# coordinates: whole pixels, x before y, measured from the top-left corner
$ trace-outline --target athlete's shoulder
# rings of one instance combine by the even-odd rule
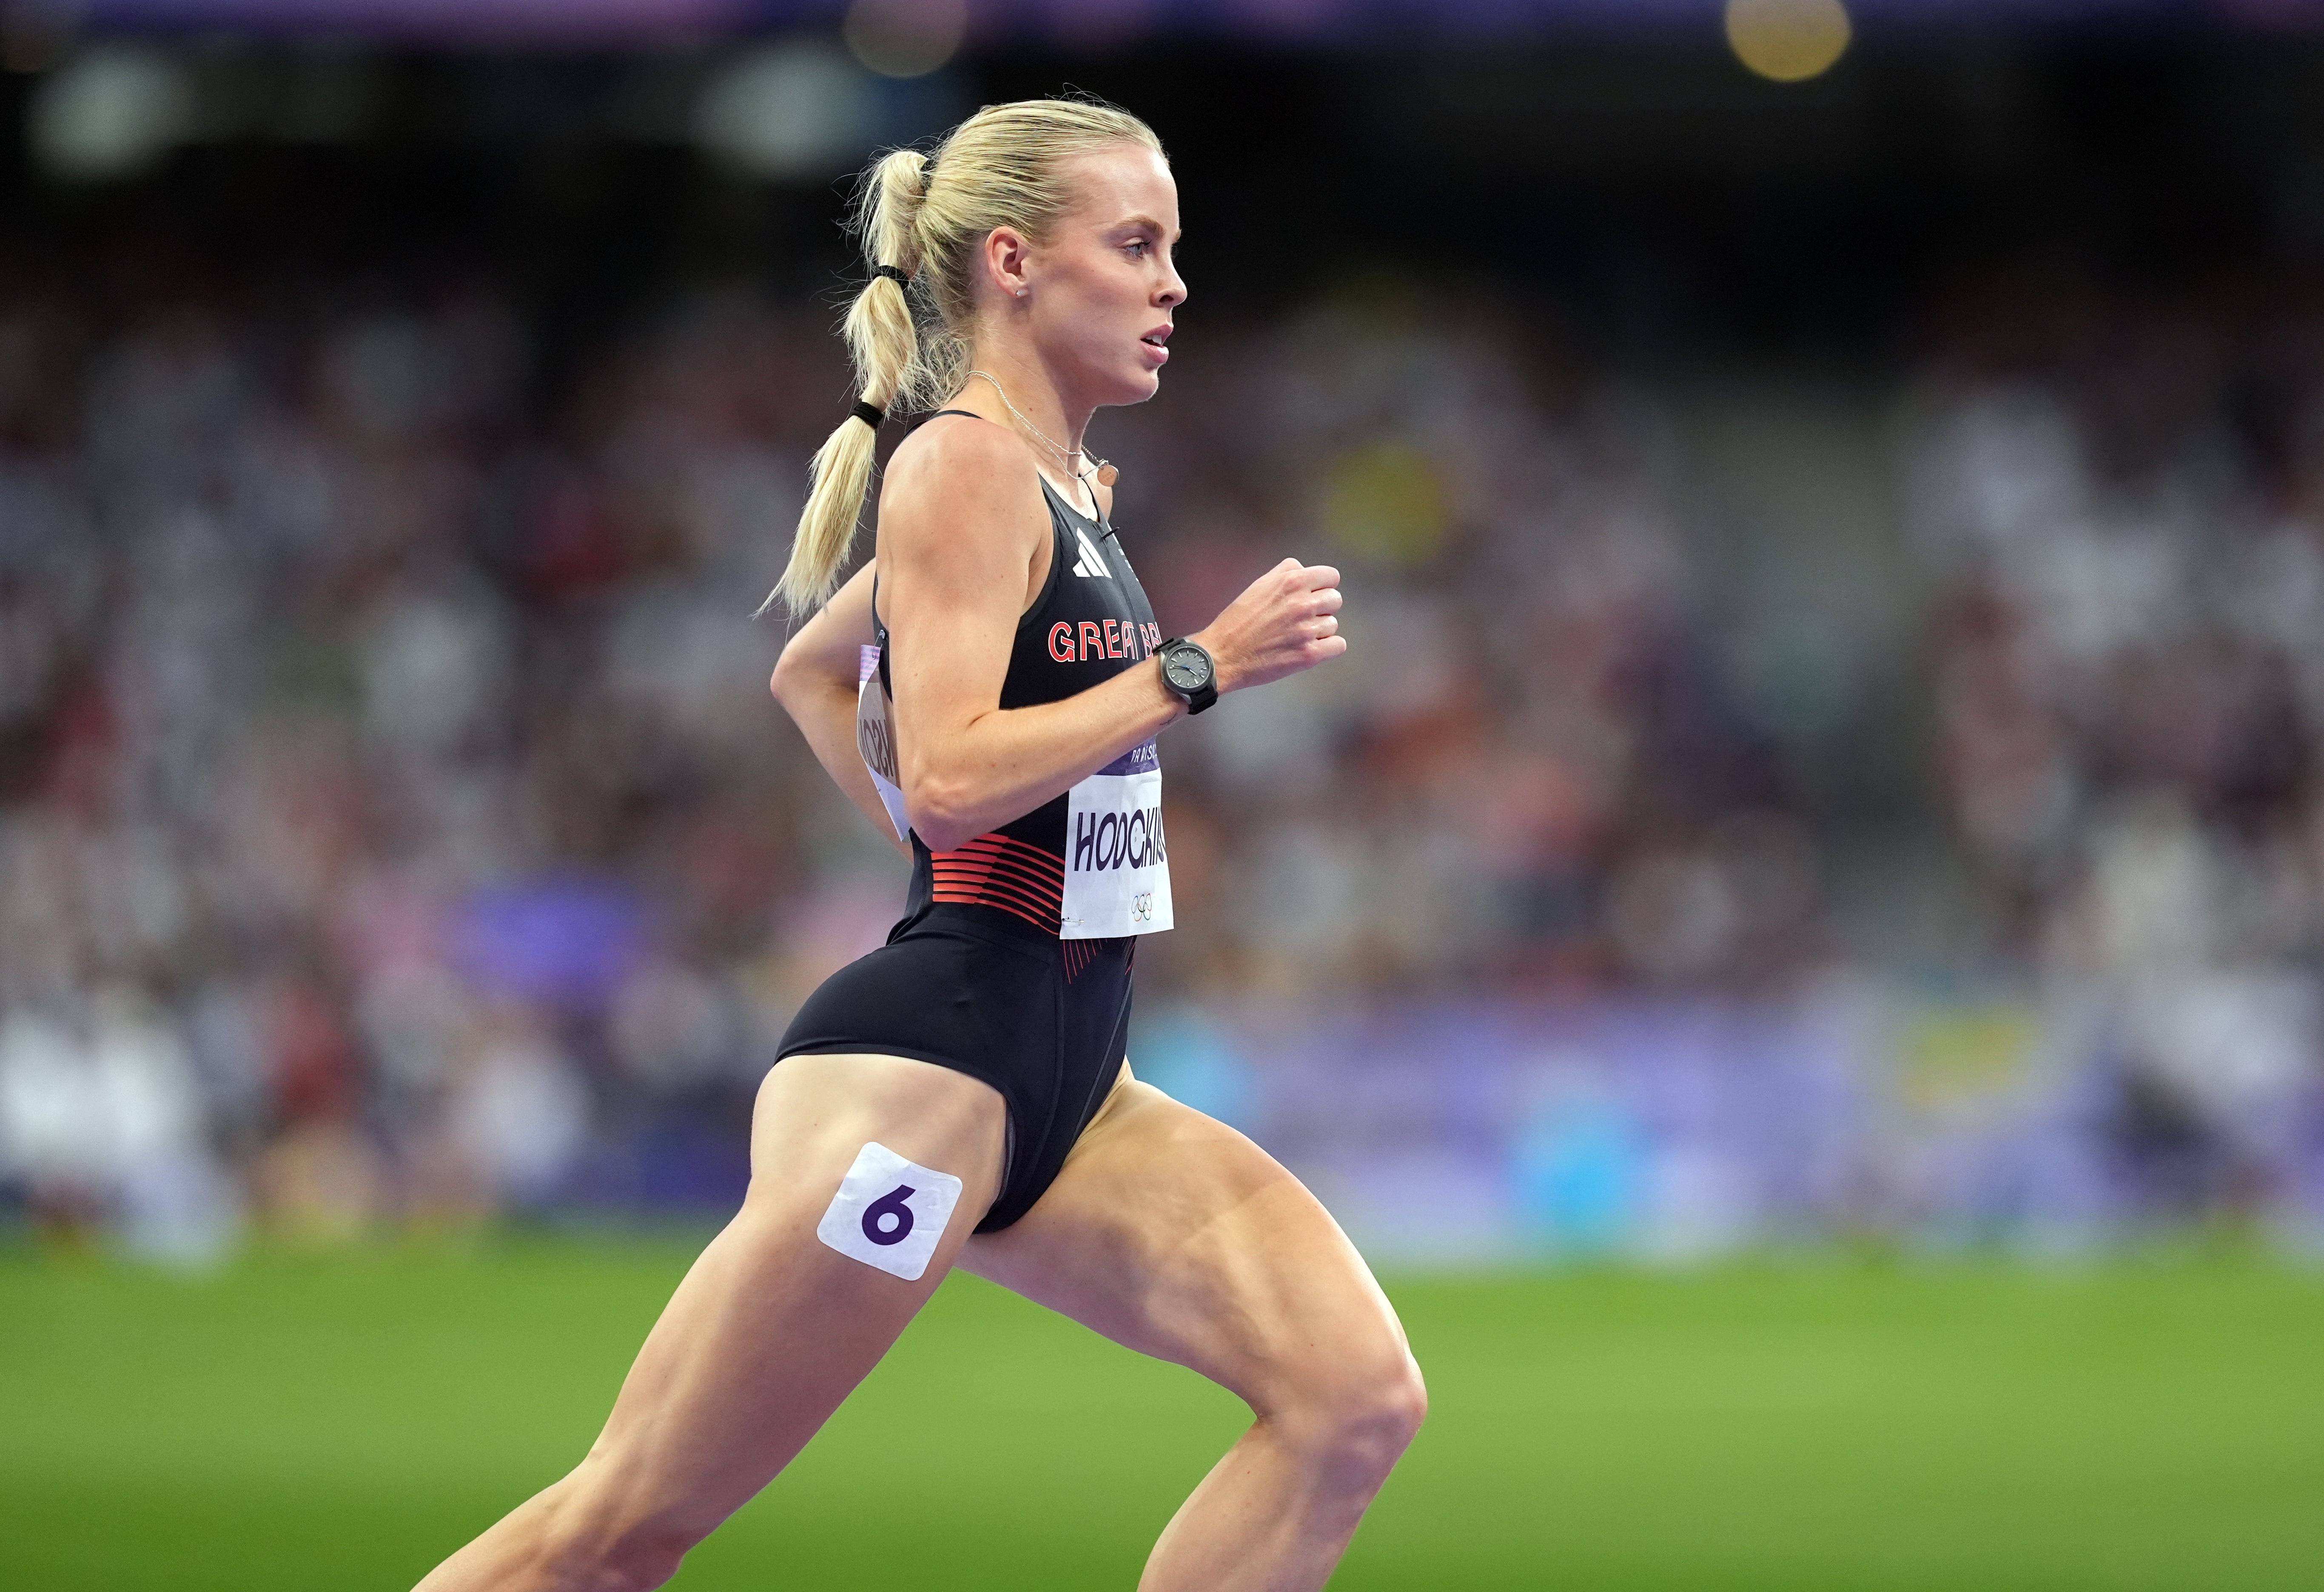
[[[932,488],[950,494],[1002,482],[1020,487],[1034,485],[1036,472],[1029,453],[1010,430],[981,417],[964,413],[950,413],[933,417],[920,425],[898,446],[885,474],[885,481],[898,486]]]
[[[1015,562],[1029,555],[1046,531],[1047,518],[1030,451],[1010,431],[977,417],[945,417],[932,421],[900,443],[883,474],[879,507],[880,548],[907,559],[936,558],[941,562],[1001,557]]]

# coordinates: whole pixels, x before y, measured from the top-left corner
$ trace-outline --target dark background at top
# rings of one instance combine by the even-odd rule
[[[1543,293],[1542,312],[1578,350],[1652,366],[1775,354],[1855,360],[1907,352],[1933,290],[2032,278],[2178,292],[2324,262],[2324,40],[2172,34],[2164,37],[1863,41],[1824,78],[1789,87],[1755,80],[1721,50],[1663,44],[1285,53],[1181,41],[1100,54],[966,58],[933,81],[902,87],[895,131],[935,130],[977,104],[1078,87],[1111,97],[1153,122],[1174,156],[1189,232],[1184,262],[1198,301],[1259,312],[1388,270],[1425,285]],[[65,260],[109,262],[86,291],[163,272],[248,287],[326,270],[409,284],[489,264],[543,321],[544,344],[570,361],[675,278],[747,274],[778,297],[826,293],[849,260],[836,226],[848,181],[773,187],[722,172],[682,143],[630,142],[608,131],[605,109],[650,68],[637,53],[410,53],[384,57],[379,114],[358,142],[308,146],[250,140],[189,146],[147,179],[93,189],[54,187],[31,170],[22,143],[30,75],[5,77],[5,271],[37,274]],[[263,45],[248,52],[263,69],[298,70],[299,54]]]

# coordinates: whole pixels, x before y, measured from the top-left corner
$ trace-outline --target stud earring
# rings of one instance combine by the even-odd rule
[[[1029,289],[1023,287],[1019,287],[1016,291],[1016,296],[1021,299],[1027,296]]]

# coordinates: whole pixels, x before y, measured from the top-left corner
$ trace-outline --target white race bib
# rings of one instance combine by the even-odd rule
[[[1065,867],[1060,938],[1081,939],[1135,935],[1171,929],[1174,919],[1161,810],[1162,782],[1157,753],[1150,741],[1078,783],[1070,790],[1065,838]]]
[[[900,787],[895,739],[886,694],[879,682],[877,669],[880,649],[872,646],[862,647],[856,729],[857,747],[899,839],[909,844],[909,825]]]

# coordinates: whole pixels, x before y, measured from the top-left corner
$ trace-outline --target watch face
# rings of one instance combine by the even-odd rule
[[[1205,666],[1205,661],[1199,654],[1176,650],[1164,659],[1165,673],[1170,684],[1181,690],[1190,692],[1198,690],[1208,682],[1210,671]]]

